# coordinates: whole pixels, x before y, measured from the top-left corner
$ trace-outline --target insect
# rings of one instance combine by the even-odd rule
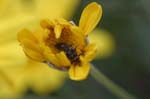
[[[56,48],[60,50],[65,52],[66,56],[68,57],[71,62],[71,63],[75,63],[75,64],[80,62],[79,57],[79,55],[77,55],[76,51],[71,45],[64,43],[58,43],[57,45],[56,43]]]

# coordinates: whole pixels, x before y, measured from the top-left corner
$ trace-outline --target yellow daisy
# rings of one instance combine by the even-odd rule
[[[26,55],[30,58],[37,61],[44,62],[53,67],[54,68],[62,70],[68,70],[70,79],[75,80],[82,80],[86,78],[90,70],[90,64],[89,62],[95,57],[96,53],[96,48],[95,44],[90,44],[88,41],[88,33],[90,33],[96,26],[101,18],[102,14],[102,9],[100,5],[95,2],[93,2],[86,6],[83,11],[79,22],[79,26],[77,26],[73,23],[60,18],[58,19],[50,20],[46,19],[41,21],[41,25],[42,29],[40,29],[40,31],[34,33],[26,29],[24,29],[18,33],[18,40],[21,44]]]
[[[50,18],[62,16],[68,19],[73,13],[75,9],[79,2],[79,0],[34,0],[34,2],[31,1],[33,0],[1,0],[0,3],[0,38],[1,36],[0,43],[0,99],[11,98],[19,97],[25,94],[26,90],[30,89],[37,94],[42,95],[48,94],[54,91],[59,89],[63,84],[66,76],[64,72],[62,72],[49,68],[48,65],[27,59],[22,51],[20,46],[18,46],[18,43],[16,39],[16,34],[22,27],[26,26],[33,29],[37,27],[37,24],[42,17],[48,17]],[[57,10],[51,10],[54,9],[57,8]],[[71,10],[70,8],[71,5]]]

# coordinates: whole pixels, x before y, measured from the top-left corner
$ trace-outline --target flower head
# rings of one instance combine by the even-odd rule
[[[102,13],[102,9],[100,5],[94,2],[91,2],[83,11],[79,22],[79,26],[77,26],[71,22],[68,22],[67,20],[59,18],[59,19],[50,20],[46,19],[41,21],[41,25],[42,29],[40,31],[33,33],[26,29],[22,30],[18,35],[18,39],[21,44],[26,55],[30,58],[34,60],[44,62],[57,69],[64,70],[68,70],[69,72],[69,77],[73,80],[82,80],[86,78],[89,72],[90,68],[90,64],[89,62],[95,57],[96,53],[96,48],[95,44],[90,44],[87,37],[90,32],[95,28],[101,17]]]

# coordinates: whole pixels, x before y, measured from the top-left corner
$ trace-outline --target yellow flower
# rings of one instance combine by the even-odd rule
[[[34,61],[34,62],[26,58],[24,54],[20,48],[21,48],[16,40],[16,33],[24,26],[26,26],[33,29],[39,26],[37,24],[41,18],[46,17],[50,17],[50,18],[62,16],[66,18],[68,18],[72,15],[75,8],[78,4],[79,0],[12,0],[1,0],[0,3],[0,38],[1,36],[0,43],[0,99],[7,99],[7,98],[11,99],[17,97],[19,97],[25,94],[26,90],[30,89],[37,94],[42,95],[48,94],[54,91],[59,89],[62,86],[66,76],[64,72],[57,71],[48,67],[46,64],[40,63]],[[57,10],[51,10],[55,8],[57,8]],[[72,7],[70,10],[70,6]]]
[[[54,68],[62,70],[68,70],[69,72],[69,77],[73,80],[82,80],[86,78],[90,70],[90,63],[88,62],[92,61],[96,54],[96,48],[95,44],[90,44],[87,37],[90,32],[95,28],[99,21],[102,15],[102,9],[100,5],[95,2],[91,2],[83,11],[79,22],[79,26],[77,26],[71,22],[69,22],[65,20],[60,18],[52,20],[45,20],[41,21],[41,25],[42,29],[41,29],[37,32],[32,33],[32,32],[26,29],[24,29],[18,33],[18,41],[21,42],[21,46],[22,46],[25,53],[28,57],[34,60],[47,63],[48,64]]]

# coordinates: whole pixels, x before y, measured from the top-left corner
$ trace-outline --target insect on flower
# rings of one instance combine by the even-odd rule
[[[79,63],[80,62],[79,57],[79,55],[77,55],[76,50],[70,45],[63,43],[59,43],[55,45],[57,46],[56,47],[60,50],[64,51],[66,55],[69,59],[71,62],[72,63]]]
[[[41,21],[41,27],[42,27],[41,31],[33,33],[26,29],[24,29],[18,33],[18,39],[21,44],[26,55],[30,58],[34,60],[47,63],[49,65],[54,68],[61,70],[68,70],[69,74],[69,77],[73,80],[82,80],[86,78],[90,70],[90,64],[89,62],[93,60],[96,55],[96,46],[95,44],[87,43],[88,39],[88,33],[90,33],[96,26],[101,18],[102,14],[102,9],[100,5],[95,2],[92,2],[84,8],[79,22],[79,26],[76,25],[66,20],[61,18],[52,20],[46,19]]]

